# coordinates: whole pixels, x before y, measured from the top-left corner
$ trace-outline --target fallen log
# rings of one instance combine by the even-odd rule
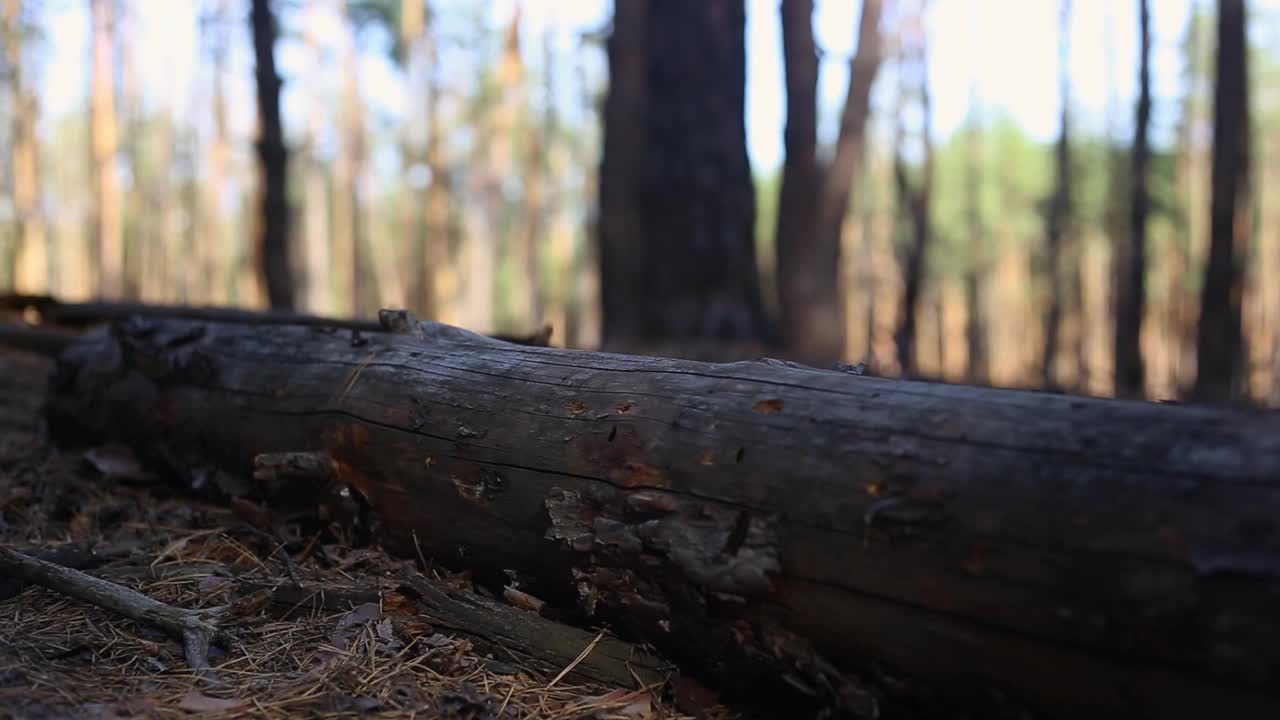
[[[261,492],[313,493],[343,484],[368,506],[386,546],[407,557],[426,556],[498,586],[515,576],[540,599],[605,620],[730,688],[757,690],[779,682],[849,714],[868,716],[925,693],[947,704],[998,695],[1046,717],[1276,717],[1280,700],[1280,413],[1140,403],[881,379],[766,360],[721,364],[526,347],[384,312],[388,333],[368,335],[315,327],[264,327],[139,318],[90,332],[62,353],[50,385],[50,427],[93,432],[122,442],[196,486],[230,488],[256,472]]]
[[[198,320],[212,322],[230,322],[254,325],[295,325],[353,330],[363,332],[382,332],[386,330],[379,321],[337,318],[304,314],[289,310],[255,310],[218,306],[163,305],[124,301],[65,302],[49,295],[0,294],[0,311],[23,314],[31,313],[39,325],[68,328],[80,328],[137,317]],[[44,333],[32,333],[35,328],[23,327],[26,337],[20,339],[11,326],[7,338],[0,335],[0,339],[11,342],[15,341],[36,351],[44,351],[44,346],[31,346],[31,342],[48,343],[51,336],[59,340],[66,336],[53,329]],[[550,325],[544,325],[528,335],[494,335],[495,339],[525,345],[548,346],[552,330]],[[0,327],[1,334],[6,328]]]

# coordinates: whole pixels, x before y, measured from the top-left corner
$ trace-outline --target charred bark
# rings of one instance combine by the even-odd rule
[[[193,484],[295,501],[346,486],[369,504],[386,546],[411,558],[421,552],[497,587],[516,573],[525,589],[582,621],[606,621],[743,693],[786,685],[855,715],[922,688],[949,704],[995,689],[1047,717],[1264,717],[1280,711],[1280,625],[1272,601],[1280,571],[1280,413],[1164,405],[888,380],[767,361],[714,364],[511,345],[389,312],[386,332],[367,335],[315,327],[259,327],[139,318],[88,334],[62,355],[50,386],[50,427],[110,436]],[[307,458],[290,484],[272,479],[285,455]]]
[[[755,196],[745,144],[745,8],[742,0],[713,0],[691,3],[680,0],[625,0],[617,4],[613,32],[609,40],[610,89],[605,108],[604,152],[601,165],[601,217],[600,236],[605,346],[612,348],[684,340],[759,341],[770,335],[758,279],[754,240]]]

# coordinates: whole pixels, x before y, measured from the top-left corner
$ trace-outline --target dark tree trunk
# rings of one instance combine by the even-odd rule
[[[855,179],[862,168],[871,90],[881,61],[880,0],[864,0],[860,19],[858,48],[849,65],[850,76],[835,152],[829,167],[818,163],[816,146],[818,55],[812,28],[812,0],[782,0],[781,11],[787,90],[786,160],[784,165],[776,237],[777,270],[782,331],[788,353],[805,361],[828,363],[842,357],[845,351],[845,301],[841,267],[841,235]]]
[[[839,250],[832,252],[826,239],[819,236],[818,217],[822,171],[817,158],[817,88],[819,73],[819,58],[812,27],[813,0],[782,0],[780,8],[786,89],[785,161],[783,165],[775,236],[776,268],[781,333],[789,353],[801,358],[822,345],[835,344],[826,337],[842,325],[834,311],[838,304],[832,301],[836,283],[823,282],[829,276],[834,281],[838,274],[833,264]],[[815,338],[810,334],[816,329],[822,336]]]
[[[904,160],[899,155],[894,162],[895,178],[899,196],[909,217],[911,237],[903,269],[904,283],[903,296],[897,336],[898,361],[902,373],[907,376],[917,375],[917,364],[916,347],[918,342],[917,313],[924,284],[925,260],[930,242],[929,205],[930,188],[927,177],[920,183],[920,187],[914,187]]]
[[[693,3],[676,0],[621,0],[617,5],[613,34],[609,41],[610,90],[605,112],[604,153],[601,166],[601,239],[605,345],[610,347],[700,339],[748,342],[766,340],[770,335],[758,282],[754,241],[755,197],[745,143],[745,10],[743,0],[709,0]]]
[[[918,311],[925,280],[926,260],[931,242],[931,207],[934,164],[933,146],[929,131],[931,123],[931,97],[929,92],[924,18],[925,2],[921,1],[902,22],[900,37],[902,57],[900,63],[901,82],[898,126],[894,162],[894,175],[899,202],[904,206],[910,223],[911,239],[909,243],[903,269],[904,288],[896,339],[899,367],[905,376],[917,375]],[[915,95],[921,110],[921,125],[915,132],[923,154],[919,180],[913,181],[903,153],[909,135],[903,121],[908,93]]]
[[[1220,0],[1218,11],[1218,53],[1215,83],[1210,247],[1202,294],[1197,346],[1197,374],[1194,393],[1199,400],[1220,402],[1238,399],[1243,393],[1242,372],[1245,359],[1242,320],[1244,274],[1251,234],[1250,170],[1249,166],[1250,132],[1246,32],[1246,5],[1244,0]]]
[[[1059,385],[1056,371],[1064,306],[1064,291],[1071,283],[1064,283],[1063,255],[1068,243],[1073,210],[1070,137],[1070,84],[1068,68],[1070,0],[1062,0],[1060,34],[1060,61],[1061,109],[1060,132],[1055,151],[1056,175],[1056,186],[1049,203],[1046,224],[1046,269],[1048,284],[1048,298],[1044,323],[1044,345],[1042,355],[1042,387],[1055,390]]]
[[[850,713],[892,709],[898,692],[932,691],[953,717],[960,702],[999,693],[1046,718],[1133,718],[1276,717],[1280,703],[1280,625],[1273,594],[1280,551],[1280,413],[1151,404],[862,377],[771,361],[712,364],[511,345],[436,324],[415,325],[388,313],[385,327],[402,333],[134,319],[86,336],[62,354],[50,388],[50,427],[61,434],[75,427],[131,444],[141,456],[199,485],[251,489],[300,508],[344,486],[366,500],[385,546],[407,557],[428,556],[446,567],[472,570],[478,583],[500,587],[516,572],[525,589],[579,622],[607,623],[742,692],[800,688]]]
[[[980,141],[981,125],[977,117],[977,107],[974,101],[970,126],[966,132],[966,154],[965,193],[967,230],[969,235],[968,264],[965,277],[967,360],[966,376],[970,384],[985,385],[990,379],[989,334],[986,299],[986,294],[983,290],[988,272],[988,243],[986,239],[981,207],[982,167],[982,155]]]
[[[1140,347],[1140,338],[1145,305],[1146,242],[1149,201],[1147,179],[1149,160],[1148,131],[1151,108],[1149,63],[1150,49],[1149,9],[1147,0],[1139,0],[1140,49],[1139,54],[1139,96],[1135,113],[1135,130],[1130,173],[1130,234],[1127,246],[1122,245],[1117,251],[1118,267],[1115,336],[1115,383],[1117,396],[1141,398],[1144,394],[1145,382],[1144,365]]]
[[[278,27],[268,0],[253,0],[250,21],[255,53],[257,97],[260,125],[260,134],[256,146],[262,170],[262,200],[261,233],[258,244],[258,260],[269,303],[272,308],[287,309],[294,307],[295,295],[288,248],[290,219],[286,185],[287,179],[288,151],[285,144],[280,112],[280,90],[282,82],[276,70],[274,55]]]

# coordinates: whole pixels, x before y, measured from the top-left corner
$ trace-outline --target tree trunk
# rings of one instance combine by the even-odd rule
[[[427,236],[425,224],[426,206],[425,183],[415,182],[423,158],[414,139],[414,131],[422,121],[429,120],[429,113],[411,113],[401,125],[400,144],[402,179],[407,181],[402,188],[399,204],[400,233],[406,270],[404,280],[408,298],[407,305],[422,317],[435,318],[439,314],[433,274],[436,270],[428,259],[427,243],[435,239]],[[399,32],[408,103],[413,108],[428,82],[427,74],[435,71],[428,61],[427,4],[421,0],[400,0]]]
[[[288,309],[294,307],[295,295],[288,248],[290,219],[286,184],[287,180],[288,152],[284,140],[280,111],[280,90],[282,82],[275,68],[274,49],[277,33],[276,21],[268,0],[253,0],[250,20],[255,56],[255,70],[260,129],[256,146],[262,170],[262,191],[261,232],[257,246],[258,266],[271,308]]]
[[[227,29],[230,12],[230,0],[219,0],[214,6],[212,20],[205,39],[209,46],[211,82],[210,95],[212,134],[205,146],[205,163],[200,182],[193,179],[192,187],[199,190],[202,209],[198,223],[192,223],[192,235],[195,241],[196,271],[193,279],[195,297],[204,302],[225,303],[232,300],[231,291],[234,260],[230,259],[228,250],[235,241],[228,231],[230,223],[224,211],[229,187],[231,145],[229,133],[225,80],[229,40]]]
[[[990,381],[989,332],[987,321],[987,295],[983,288],[989,280],[989,247],[982,218],[981,201],[982,176],[981,125],[977,115],[976,93],[971,93],[972,113],[966,133],[965,210],[969,236],[967,266],[965,277],[967,360],[966,376],[970,384],[985,385]]]
[[[148,250],[146,243],[146,227],[158,224],[160,219],[146,213],[146,205],[149,176],[143,149],[149,136],[142,99],[142,79],[139,75],[137,49],[131,43],[121,42],[119,49],[120,105],[121,153],[127,160],[132,180],[127,191],[122,193],[122,296],[131,299],[140,298],[145,280],[143,262]],[[121,5],[117,25],[118,35],[126,38],[135,32],[137,11]]]
[[[1060,132],[1055,151],[1056,173],[1056,185],[1049,204],[1046,223],[1046,266],[1048,294],[1044,323],[1044,345],[1041,361],[1042,387],[1053,390],[1060,386],[1057,368],[1064,303],[1064,289],[1070,287],[1070,282],[1064,282],[1063,257],[1067,248],[1072,220],[1072,193],[1070,131],[1070,85],[1068,64],[1069,46],[1070,0],[1062,0],[1060,14],[1060,63],[1061,109]]]
[[[92,333],[64,352],[51,382],[50,423],[65,438],[74,428],[114,438],[198,486],[266,493],[268,501],[312,502],[344,484],[369,505],[385,546],[410,558],[420,552],[451,568],[470,569],[480,584],[506,584],[514,571],[526,589],[581,622],[608,622],[735,690],[757,693],[796,686],[847,712],[869,714],[885,703],[926,689],[953,714],[956,703],[1000,693],[1044,717],[1268,717],[1280,712],[1280,629],[1271,592],[1280,550],[1280,413],[1116,401],[889,380],[762,360],[722,365],[516,346],[387,313],[387,325],[407,332],[361,334],[295,326],[259,327],[136,318]]]
[[[107,297],[119,297],[123,291],[124,254],[121,211],[121,197],[115,170],[118,135],[115,101],[114,53],[115,11],[111,0],[91,0],[92,21],[93,25],[91,121],[93,176],[95,191],[93,234],[98,270],[98,292]]]
[[[1149,201],[1147,178],[1149,160],[1148,131],[1151,108],[1150,85],[1150,25],[1148,0],[1139,0],[1139,95],[1135,112],[1135,130],[1130,171],[1130,232],[1128,244],[1117,249],[1118,267],[1117,298],[1115,330],[1115,371],[1117,396],[1141,398],[1145,391],[1145,376],[1140,340],[1145,308],[1146,230]]]
[[[1198,359],[1195,396],[1202,401],[1224,402],[1241,398],[1244,392],[1242,372],[1244,362],[1242,320],[1244,274],[1251,234],[1250,131],[1246,33],[1246,9],[1244,0],[1220,0],[1218,8],[1218,55],[1215,81],[1210,248],[1202,293],[1197,348]]]
[[[28,86],[28,74],[23,53],[24,39],[27,29],[22,13],[22,0],[4,0],[4,17],[5,60],[8,66],[12,123],[12,136],[10,142],[12,181],[12,198],[16,229],[16,250],[12,271],[13,287],[19,292],[44,292],[49,286],[49,250],[45,232],[44,216],[40,201],[39,146],[36,130],[39,109],[37,93]]]
[[[322,73],[312,73],[305,79],[309,83],[306,92],[309,100],[305,146],[302,156],[303,195],[302,230],[301,237],[305,270],[302,283],[305,308],[313,313],[332,314],[336,311],[333,288],[334,280],[333,250],[330,229],[329,185],[324,161],[318,152],[327,105],[322,88]],[[323,55],[323,50],[317,28],[318,20],[315,16],[324,10],[324,6],[312,4],[306,8],[303,21],[305,28],[302,33],[312,63],[319,68]]]
[[[812,28],[813,0],[782,0],[781,11],[787,90],[786,158],[780,194],[776,238],[779,297],[782,330],[789,354],[810,362],[831,362],[845,355],[845,292],[841,280],[841,233],[855,179],[861,171],[871,90],[881,61],[880,0],[864,0],[860,22],[858,48],[849,65],[849,83],[833,160],[828,167],[818,163],[816,142],[818,54]]]
[[[336,262],[340,306],[356,317],[366,317],[375,312],[377,305],[375,290],[370,283],[373,267],[371,250],[365,240],[359,186],[365,163],[365,137],[362,100],[359,93],[354,38],[347,38],[339,58],[341,75],[339,123],[341,146],[333,168],[334,189],[333,196],[333,249]],[[334,9],[337,17],[344,17],[344,0],[339,0]]]
[[[424,272],[430,285],[430,294],[439,317],[444,317],[456,300],[457,270],[458,263],[455,252],[457,240],[453,167],[447,143],[443,105],[442,72],[439,61],[439,39],[433,36],[433,29],[428,16],[424,33],[427,80],[425,113],[428,123],[425,153],[430,176],[425,192],[425,236],[422,241]],[[444,282],[446,278],[453,278],[451,283]]]
[[[894,176],[899,200],[905,208],[911,225],[911,236],[903,269],[903,292],[896,341],[900,370],[906,377],[918,374],[917,342],[918,308],[923,290],[927,254],[931,243],[931,201],[934,163],[932,141],[930,136],[931,102],[928,80],[926,41],[923,18],[927,0],[920,0],[905,17],[899,19],[901,50],[899,116],[894,161]],[[913,181],[903,153],[909,136],[903,118],[908,95],[915,95],[921,110],[921,126],[915,131],[923,156],[920,166],[920,180]]]
[[[523,312],[517,315],[519,326],[534,328],[546,322],[545,295],[541,276],[542,248],[546,243],[551,205],[548,199],[548,184],[550,179],[549,154],[556,130],[556,120],[551,47],[550,35],[543,37],[543,71],[546,75],[545,106],[541,122],[527,131],[524,182],[524,223],[519,266],[515,270],[521,278]],[[526,101],[526,107],[532,117],[532,104]]]
[[[819,211],[823,169],[817,159],[817,89],[819,73],[819,57],[812,26],[813,0],[782,0],[780,8],[786,89],[785,157],[779,194],[775,238],[776,268],[781,330],[788,353],[814,362],[808,355],[819,354],[833,342],[832,334],[844,332],[834,301],[838,274],[833,262],[838,256],[838,249],[832,248],[825,237],[819,237]],[[843,345],[829,360],[838,359],[843,353]]]
[[[618,3],[609,49],[611,85],[605,112],[604,151],[601,167],[601,242],[606,346],[617,347],[692,340],[755,342],[771,340],[757,275],[754,234],[755,196],[746,149],[744,114],[745,74],[745,9],[743,0],[710,0],[694,3],[677,0],[623,0]]]
[[[649,32],[651,0],[616,0],[612,31],[607,40],[608,70],[608,90],[603,109],[603,137],[598,186],[599,198],[598,244],[600,256],[602,332],[605,347],[644,334],[644,303],[636,301],[649,295],[645,288],[646,237],[641,206],[641,170],[647,143],[646,119],[650,102],[647,39]]]

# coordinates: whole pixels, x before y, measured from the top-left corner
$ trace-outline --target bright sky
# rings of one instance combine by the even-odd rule
[[[1031,135],[1044,141],[1055,135],[1059,110],[1057,77],[1059,0],[932,0],[929,14],[930,66],[935,136],[946,136],[963,122],[969,110],[971,83],[976,76],[982,106],[1005,108]],[[1116,92],[1126,128],[1136,82],[1137,2],[1130,0],[1073,0],[1071,62],[1073,93],[1083,123],[1102,128],[1109,91]],[[207,4],[198,0],[125,0],[138,24],[128,35],[138,58],[149,103],[179,102],[179,110],[201,110],[207,86],[197,75],[198,11]],[[748,65],[747,119],[750,155],[757,172],[780,164],[785,102],[777,0],[748,0]],[[45,116],[62,114],[86,102],[89,62],[88,0],[45,0],[44,26],[49,44],[43,79]],[[815,31],[827,58],[822,65],[820,96],[828,137],[843,99],[847,57],[853,52],[861,3],[857,0],[817,0]],[[1185,30],[1191,0],[1151,0],[1154,40],[1153,70],[1157,137],[1173,123],[1173,102],[1181,94],[1179,42]],[[540,64],[542,29],[552,23],[563,58],[573,49],[578,32],[602,27],[612,9],[612,0],[525,0],[525,51],[531,64]],[[251,59],[244,1],[235,0],[232,12],[236,22],[229,78],[234,104],[236,126],[247,133],[253,124]],[[385,57],[370,48],[361,61],[366,96],[377,111],[398,114],[404,106],[399,76]],[[277,56],[286,78],[285,122],[293,130],[301,129],[307,105],[302,96],[308,59],[301,47],[282,44]],[[489,11],[496,25],[509,17],[514,0],[494,0]],[[875,95],[882,102],[891,97],[892,87],[882,82]],[[1280,0],[1254,0],[1253,7],[1276,8]]]

